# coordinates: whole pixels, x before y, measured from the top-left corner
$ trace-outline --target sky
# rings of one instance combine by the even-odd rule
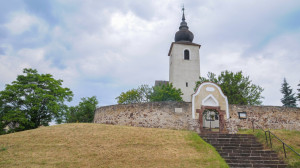
[[[121,93],[144,84],[154,85],[155,80],[168,80],[169,71],[168,62],[168,51],[181,21],[182,12],[181,8],[184,3],[186,20],[190,29],[194,35],[194,43],[200,44],[200,75],[205,77],[209,71],[218,74],[226,70],[235,72],[242,71],[244,75],[249,76],[253,83],[264,88],[263,95],[263,105],[270,105],[281,106],[282,95],[280,91],[284,77],[295,92],[300,81],[300,1],[272,0],[229,0],[225,1],[215,0],[142,0],[49,0],[0,0],[0,90],[4,90],[6,84],[10,84],[26,68],[37,69],[39,73],[51,73],[55,79],[62,79],[64,87],[70,88],[74,94],[73,100],[69,105],[75,105],[84,97],[96,96],[99,102],[98,106],[116,104],[115,98]]]

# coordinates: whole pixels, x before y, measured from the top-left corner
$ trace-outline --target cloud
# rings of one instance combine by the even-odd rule
[[[227,46],[220,51],[216,51],[210,55],[206,56],[205,62],[211,62],[208,64],[201,68],[203,68],[216,73],[225,70],[230,70],[236,72],[242,70],[244,74],[249,75],[254,84],[258,84],[264,88],[263,96],[265,97],[264,104],[269,105],[280,105],[280,98],[283,96],[280,92],[281,83],[283,82],[283,78],[291,79],[293,80],[289,80],[291,86],[295,87],[299,81],[298,77],[298,73],[300,70],[299,66],[297,65],[300,61],[299,52],[300,52],[300,48],[295,46],[299,43],[299,38],[300,32],[296,33],[291,33],[279,36],[274,39],[266,46],[260,52],[252,53],[249,55],[243,55],[246,53],[242,52],[246,50],[248,46],[241,47],[243,46],[237,44],[232,46]],[[202,76],[206,76],[207,70],[204,75],[202,72]],[[235,47],[240,49],[234,49]]]
[[[11,17],[12,17],[9,23],[7,23],[3,26],[5,27],[14,35],[19,35],[31,29],[35,26],[37,27],[37,29],[38,33],[42,33],[47,31],[47,27],[42,23],[41,22],[37,17],[33,16],[30,15],[24,12],[16,12],[18,13],[13,13]]]
[[[1,75],[0,84],[1,89],[16,78],[17,74],[21,74],[23,68],[28,67],[36,68],[40,73],[51,73],[56,78],[64,80],[64,86],[71,88],[75,94],[73,105],[83,97],[96,95],[101,105],[107,105],[116,103],[115,98],[122,92],[142,84],[153,85],[155,80],[168,80],[169,63],[168,50],[181,21],[181,1],[136,1],[132,0],[124,1],[113,0],[109,1],[66,1],[19,1],[0,3],[0,9],[5,6],[5,13],[0,10],[0,71]],[[299,25],[297,21],[300,11],[297,7],[300,2],[272,1],[202,1],[190,0],[185,3],[187,24],[195,35],[194,42],[201,44],[200,55],[201,75],[205,76],[209,71],[219,74],[223,70],[242,71],[252,79],[254,83],[264,87],[265,104],[280,105],[281,94],[279,90],[284,76],[294,89],[299,81],[299,66],[296,65],[299,61]]]

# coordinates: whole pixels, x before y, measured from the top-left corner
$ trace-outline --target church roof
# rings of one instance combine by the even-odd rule
[[[182,41],[192,42],[194,37],[193,33],[190,30],[189,32],[189,27],[187,26],[187,22],[185,21],[184,8],[184,6],[182,9],[183,13],[182,18],[182,22],[180,24],[179,31],[176,32],[175,37],[175,42]]]

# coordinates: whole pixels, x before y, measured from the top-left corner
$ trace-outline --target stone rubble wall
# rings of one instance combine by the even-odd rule
[[[200,133],[200,127],[198,119],[192,119],[192,103],[186,102],[152,102],[148,103],[142,103],[122,105],[115,105],[100,107],[95,110],[94,123],[122,125],[141,127],[160,128],[186,130],[191,130]],[[264,128],[275,129],[281,129],[296,130],[300,131],[300,108],[290,108],[275,106],[250,106],[230,105],[229,107],[230,119],[226,120],[226,127],[229,133],[236,133],[240,129],[251,129],[252,127],[251,120],[255,119],[255,122]],[[238,112],[247,112],[247,119],[239,119]]]
[[[181,102],[152,102],[150,103],[141,103],[122,105],[118,105],[106,106],[98,108],[95,112],[94,123],[98,123],[118,125],[122,125],[142,127],[158,128],[175,129],[191,130],[199,132],[199,124],[197,120],[195,122],[192,118],[191,113],[191,103]]]
[[[277,129],[296,130],[300,131],[300,108],[290,108],[278,106],[251,106],[247,105],[243,106],[239,105],[231,105],[229,106],[230,116],[230,123],[231,129],[251,129],[252,125],[251,121],[254,120],[255,123],[259,125],[264,129]],[[247,114],[247,118],[245,119],[239,119],[238,112],[246,112]],[[232,128],[235,127],[237,128]]]

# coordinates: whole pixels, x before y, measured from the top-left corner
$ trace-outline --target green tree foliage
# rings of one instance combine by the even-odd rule
[[[67,123],[82,122],[89,123],[93,121],[94,115],[98,102],[96,96],[91,96],[93,97],[82,98],[80,103],[79,101],[79,105],[70,107],[66,116],[66,121]]]
[[[119,105],[120,104],[126,104],[137,103],[148,102],[149,100],[149,96],[151,93],[152,89],[147,85],[142,85],[137,88],[139,89],[132,89],[126,92],[122,92],[116,99]]]
[[[6,126],[4,121],[3,120],[3,113],[1,109],[0,110],[0,135],[7,133],[4,131],[5,126]],[[0,106],[1,108],[1,104]]]
[[[137,103],[141,102],[140,99],[141,101],[141,96],[138,90],[136,89],[132,89],[124,93],[123,91],[120,95],[119,97],[118,95],[117,99],[116,97],[118,104],[124,104]]]
[[[281,101],[284,107],[296,107],[296,100],[295,93],[293,93],[292,89],[290,87],[285,78],[284,79],[281,89],[281,93],[283,94],[283,99],[282,97]]]
[[[42,125],[47,126],[54,118],[58,124],[61,122],[63,117],[65,114],[67,107],[64,103],[66,101],[71,101],[73,95],[72,91],[68,88],[62,88],[62,80],[57,80],[53,78],[51,74],[38,74],[37,70],[33,69],[24,69],[23,72],[26,75],[18,75],[16,81],[13,81],[12,84],[7,84],[5,90],[0,92],[0,113],[1,125],[5,127],[8,123],[18,126],[11,131],[17,131],[31,129],[36,128]]]
[[[217,76],[213,73],[209,72],[207,76],[209,77],[207,78],[203,77],[199,77],[199,81],[196,82],[196,85],[195,90],[199,87],[201,83],[210,81],[215,83],[219,85],[221,88],[224,94],[227,96],[229,104],[250,105],[259,105],[262,103],[261,99],[263,98],[261,95],[263,88],[257,85],[251,83],[253,82],[249,79],[249,76],[243,76],[242,71],[240,71],[236,73],[228,71],[224,71],[218,76]]]
[[[152,88],[151,88],[147,85],[143,84],[145,85],[142,85],[138,87],[138,92],[140,93],[141,99],[140,99],[141,101],[139,102],[149,102],[149,98],[152,92]]]
[[[171,84],[167,83],[169,84],[164,84],[156,86],[153,87],[153,90],[149,97],[149,99],[151,102],[164,101],[182,101],[182,99],[181,95],[183,95],[183,94],[180,89],[177,89],[173,87],[172,82]]]
[[[174,88],[172,84],[165,84],[167,85],[162,85],[153,87],[151,88],[147,85],[142,85],[136,89],[132,89],[126,92],[122,92],[116,99],[117,99],[118,104],[123,104],[140,103],[144,102],[167,101],[182,101],[181,97],[182,93],[180,89],[178,89]]]

